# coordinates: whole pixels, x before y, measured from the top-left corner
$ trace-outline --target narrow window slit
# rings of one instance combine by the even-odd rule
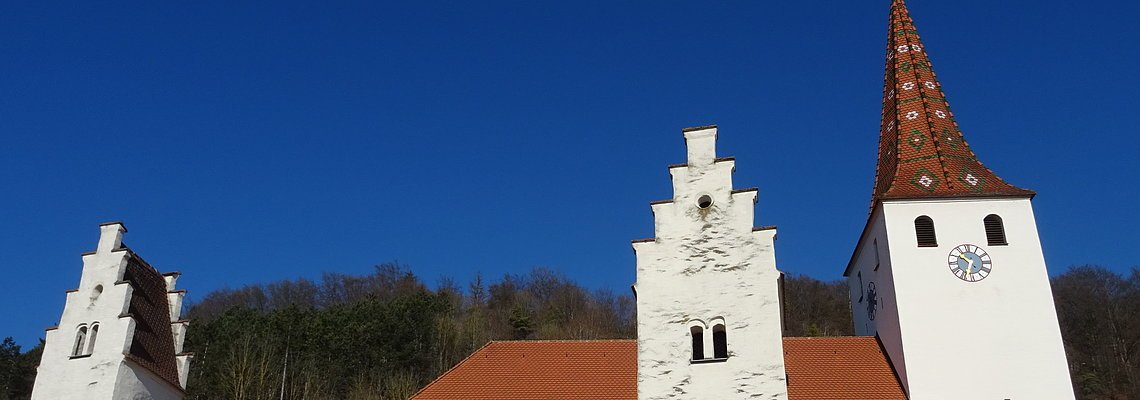
[[[704,360],[704,352],[703,329],[698,326],[692,326],[690,330],[692,341],[692,360]]]
[[[724,325],[720,324],[713,327],[714,355],[714,359],[728,359],[727,343],[726,330]]]
[[[86,326],[80,326],[77,332],[76,337],[71,355],[72,357],[83,355],[83,352],[85,349],[86,340],[88,329]]]
[[[88,343],[86,351],[86,356],[92,354],[95,346],[99,329],[99,324],[95,323],[91,326],[89,335],[87,341]]]

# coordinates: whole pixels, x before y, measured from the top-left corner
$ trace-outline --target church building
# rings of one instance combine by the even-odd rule
[[[78,289],[69,290],[60,324],[47,330],[44,349],[32,393],[32,400],[141,399],[180,399],[184,397],[191,355],[181,350],[189,322],[180,318],[185,291],[174,289],[179,273],[160,273],[121,241],[126,228],[119,222],[100,225],[101,234],[95,251],[83,254],[83,267]]]
[[[856,337],[782,338],[782,295],[774,248],[776,228],[754,225],[758,189],[733,189],[734,158],[717,158],[715,126],[683,129],[688,162],[670,167],[674,198],[652,203],[655,238],[633,241],[636,258],[637,340],[491,342],[414,395],[412,399],[791,399],[925,399],[1064,400],[1074,396],[1031,202],[1034,192],[1008,184],[976,158],[961,133],[903,0],[894,0],[890,11],[878,163],[869,219],[843,275],[848,278]]]
[[[1031,201],[1035,193],[1006,182],[979,161],[958,126],[904,1],[893,0],[890,11],[878,160],[867,223],[845,268],[835,267],[848,281],[856,337],[783,337],[783,279],[775,254],[776,227],[756,224],[757,188],[735,188],[735,158],[717,156],[717,126],[682,129],[687,155],[686,163],[668,166],[673,192],[671,199],[651,202],[655,237],[632,241],[636,262],[637,339],[624,340],[548,341],[492,341],[411,397],[418,400],[505,399],[564,399],[671,400],[696,399],[835,400],[1071,400],[1074,394]],[[127,229],[120,223],[106,223],[94,252],[84,254],[79,288],[68,291],[60,325],[49,329],[32,396],[34,400],[103,399],[183,399],[192,355],[182,349],[189,322],[180,317],[185,292],[175,288],[179,273],[160,273],[121,241]]]
[[[870,216],[845,273],[848,280],[856,334],[879,337],[906,392],[914,399],[1073,399],[1074,395],[1042,249],[1031,204],[1032,191],[1012,186],[983,165],[966,143],[903,0],[896,0],[891,13],[878,163]]]

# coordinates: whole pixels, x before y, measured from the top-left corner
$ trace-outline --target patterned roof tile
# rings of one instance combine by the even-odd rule
[[[891,7],[887,44],[887,54],[879,155],[873,199],[873,203],[886,199],[977,196],[1032,196],[1034,192],[1009,185],[981,163],[966,142],[951,111],[941,84],[937,78],[904,0],[894,0]]]

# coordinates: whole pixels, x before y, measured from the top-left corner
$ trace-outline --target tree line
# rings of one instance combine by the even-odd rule
[[[447,278],[431,289],[405,266],[389,263],[377,266],[371,274],[360,276],[326,273],[319,280],[297,279],[213,291],[187,307],[192,324],[184,348],[194,353],[187,391],[187,399],[405,399],[491,340],[611,339],[636,337],[636,307],[632,294],[588,289],[549,269],[537,268],[525,274],[507,275],[488,281],[480,276],[462,286]],[[1053,292],[1078,399],[1140,399],[1140,359],[1140,268],[1125,276],[1100,267],[1084,265],[1052,278]],[[789,276],[783,284],[785,336],[832,336],[853,334],[846,282],[824,281],[805,276]],[[43,343],[25,352],[9,338],[0,343],[0,400],[28,399]]]
[[[489,283],[478,277],[464,287],[445,279],[433,291],[403,266],[391,263],[377,266],[371,275],[357,276],[329,273],[316,282],[303,279],[215,291],[189,309],[192,325],[185,347],[195,353],[188,389],[189,399],[405,399],[490,340],[631,338],[635,335],[634,302],[630,295],[582,288],[559,273],[540,268],[523,275],[507,275]]]
[[[22,351],[11,337],[7,337],[0,344],[0,400],[30,399],[31,390],[35,379],[36,367],[40,360],[43,348],[42,338],[37,346],[27,351]]]
[[[1140,399],[1140,268],[1133,267],[1127,276],[1096,266],[1073,267],[1064,274],[1051,279],[1053,293],[1072,378],[1079,399],[1102,399],[1119,400]]]

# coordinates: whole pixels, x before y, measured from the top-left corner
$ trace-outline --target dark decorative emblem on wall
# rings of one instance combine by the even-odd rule
[[[867,312],[869,320],[875,320],[878,302],[876,286],[874,282],[870,282],[868,285],[867,298],[868,296],[867,307]]]

